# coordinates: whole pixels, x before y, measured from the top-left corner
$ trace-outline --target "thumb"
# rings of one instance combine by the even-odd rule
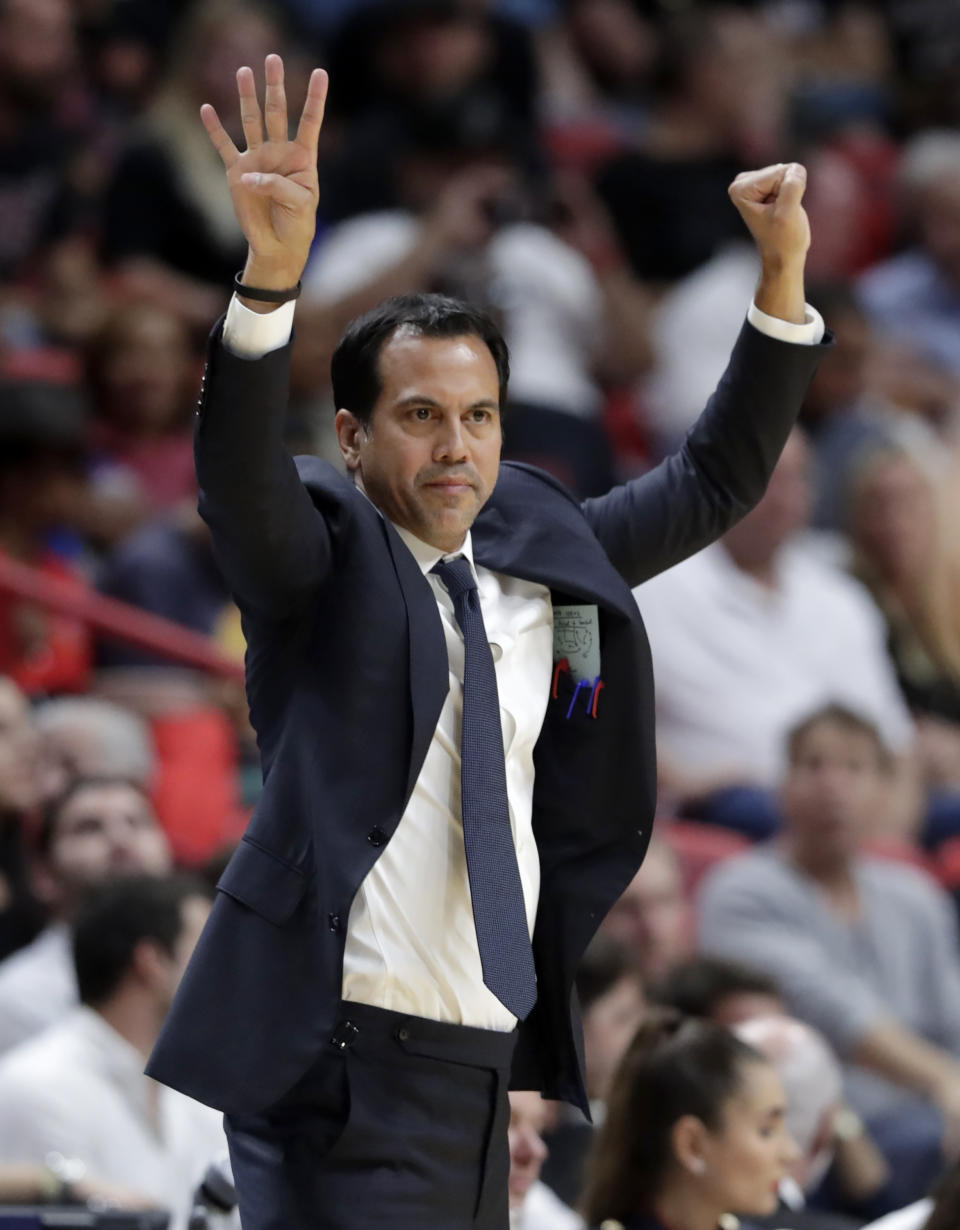
[[[778,209],[789,209],[796,208],[801,202],[806,186],[806,170],[803,165],[795,162],[789,164],[785,170],[779,188],[776,205]]]
[[[240,181],[244,187],[262,196],[268,197],[278,204],[290,208],[302,208],[310,204],[312,200],[309,190],[284,175],[262,172],[245,172],[240,177]]]

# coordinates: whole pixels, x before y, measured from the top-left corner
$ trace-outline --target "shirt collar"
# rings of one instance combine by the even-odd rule
[[[100,1071],[114,1084],[119,1087],[130,1104],[136,1107],[148,1122],[152,1119],[149,1102],[149,1090],[153,1082],[143,1073],[145,1059],[141,1052],[111,1026],[99,1013],[87,1006],[80,1005],[74,1012],[73,1026],[77,1034],[81,1036],[92,1054],[96,1055]]]
[[[407,530],[391,522],[404,543],[414,557],[425,577],[441,559],[453,559],[463,556],[468,562],[476,578],[476,572],[473,556],[471,533],[468,531],[461,547],[458,551],[446,553],[420,539]]]

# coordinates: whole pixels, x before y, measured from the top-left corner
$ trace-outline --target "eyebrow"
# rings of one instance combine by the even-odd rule
[[[440,409],[444,404],[424,394],[413,394],[394,403],[397,408],[403,408],[423,405]],[[499,410],[498,402],[489,398],[482,398],[470,404],[467,409],[489,408],[495,410]]]

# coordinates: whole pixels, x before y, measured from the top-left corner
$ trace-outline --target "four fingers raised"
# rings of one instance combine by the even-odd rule
[[[239,68],[236,73],[242,127],[248,150],[256,149],[264,142],[264,120],[267,140],[279,143],[289,140],[287,105],[282,57],[271,53],[265,59],[265,93],[263,115],[260,109],[253,70],[246,66]],[[315,154],[323,121],[328,84],[328,75],[325,70],[317,68],[311,74],[306,98],[295,139],[298,144]],[[228,170],[240,153],[224,127],[215,109],[209,103],[201,106],[201,118],[214,146]]]

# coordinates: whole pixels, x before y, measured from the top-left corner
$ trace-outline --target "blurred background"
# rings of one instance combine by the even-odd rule
[[[117,876],[191,871],[212,886],[259,795],[259,762],[243,694],[241,625],[197,514],[191,435],[205,340],[246,254],[219,162],[197,117],[210,101],[240,144],[234,72],[276,50],[284,56],[291,116],[298,115],[311,67],[328,66],[332,89],[321,143],[318,229],[298,307],[287,434],[290,448],[338,462],[328,367],[345,322],[391,293],[443,289],[495,313],[512,349],[505,454],[546,467],[582,498],[647,471],[678,446],[720,377],[752,296],[759,265],[726,189],[739,170],[798,159],[808,167],[808,296],[835,334],[765,501],[725,541],[639,590],[657,672],[662,842],[603,935],[617,950],[590,995],[620,994],[622,1051],[653,988],[698,954],[697,923],[709,877],[800,833],[856,830],[856,855],[915,877],[941,910],[943,958],[960,987],[954,907],[960,874],[960,5],[929,0],[775,0],[736,4],[624,0],[0,0],[0,959],[0,1045],[12,1052],[76,1003],[69,934],[86,893]],[[921,1194],[960,1136],[960,1022],[931,1024],[913,1001],[927,993],[900,969],[880,975],[872,994],[937,1051],[953,1101],[927,1097],[937,1114],[914,1184],[881,1198],[884,1181],[829,1198],[861,1218]],[[772,956],[751,973],[821,1030],[847,1065],[858,1037],[812,1007]],[[878,736],[877,783],[847,792],[857,719]],[[832,705],[825,743],[813,768],[787,738],[800,722]],[[587,1053],[597,1059],[597,1100],[620,1054],[602,1027]],[[847,1084],[861,1120],[903,1108]],[[552,1181],[567,1203],[579,1199],[561,1165]],[[583,1128],[561,1115],[539,1125],[561,1135]],[[903,1142],[879,1133],[876,1144],[894,1161]]]

